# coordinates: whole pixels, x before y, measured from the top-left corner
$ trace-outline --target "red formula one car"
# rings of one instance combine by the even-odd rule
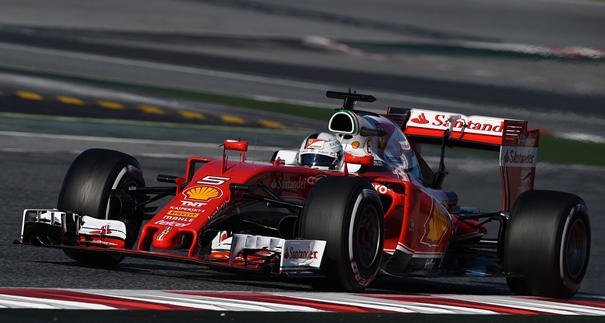
[[[344,164],[331,171],[300,166],[299,151],[277,151],[270,163],[246,162],[247,142],[225,140],[222,159],[190,157],[184,176],[158,175],[157,180],[171,185],[147,187],[138,161],[124,153],[102,149],[85,150],[73,162],[64,178],[56,209],[28,209],[24,211],[20,243],[63,249],[71,259],[89,264],[112,265],[128,256],[194,263],[213,267],[295,277],[310,277],[314,287],[323,290],[362,291],[379,275],[407,277],[448,276],[504,276],[514,294],[569,298],[578,291],[586,271],[590,249],[590,226],[586,205],[580,197],[562,192],[533,190],[539,131],[528,129],[526,121],[477,116],[466,116],[428,110],[388,108],[385,115],[356,110],[356,102],[372,102],[376,99],[369,95],[329,91],[327,97],[344,100],[344,104],[330,119],[328,128],[344,149]],[[456,193],[441,189],[446,175],[444,151],[449,145],[500,151],[500,166],[502,182],[502,210],[483,214],[476,208],[458,206]],[[436,143],[442,146],[439,168],[433,172],[419,153],[421,144]],[[309,151],[328,143],[315,137],[302,147]],[[497,232],[487,239],[487,222],[496,223]],[[151,205],[164,201],[166,197],[173,197],[160,208]]]

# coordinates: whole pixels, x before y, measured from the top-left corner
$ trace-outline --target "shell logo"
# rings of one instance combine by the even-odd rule
[[[187,199],[203,201],[207,201],[222,196],[222,192],[217,188],[205,186],[201,186],[199,187],[195,187],[187,189],[183,193]]]

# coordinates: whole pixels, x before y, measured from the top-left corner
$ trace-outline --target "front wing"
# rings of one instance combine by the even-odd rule
[[[81,252],[159,260],[203,265],[217,269],[228,269],[257,272],[277,275],[282,274],[290,276],[322,277],[321,264],[327,241],[320,240],[284,239],[273,237],[242,234],[235,234],[229,237],[219,233],[212,243],[208,254],[197,257],[192,257],[185,254],[179,254],[178,249],[172,252],[129,249],[125,248],[126,228],[123,222],[115,220],[103,220],[54,209],[26,209],[23,213],[22,229],[19,243]]]

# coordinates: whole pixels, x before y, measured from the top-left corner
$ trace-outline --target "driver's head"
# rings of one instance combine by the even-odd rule
[[[338,139],[331,134],[321,132],[323,133],[315,133],[307,137],[302,143],[297,156],[298,165],[327,170],[338,170],[342,167],[344,158],[344,152]]]

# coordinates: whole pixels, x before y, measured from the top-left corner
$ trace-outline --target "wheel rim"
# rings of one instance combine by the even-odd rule
[[[119,189],[123,189],[132,186],[141,186],[130,176],[128,176],[128,172],[131,166],[127,166],[122,169],[116,178],[111,188],[112,190]],[[120,215],[121,206],[111,202],[113,201],[108,197],[106,210],[105,215],[105,219],[119,219]]]
[[[564,257],[565,255],[564,263],[567,274],[573,279],[578,278],[583,272],[587,254],[587,247],[588,243],[587,230],[585,223],[580,219],[576,219],[572,224],[569,231],[564,248]]]
[[[378,250],[380,235],[379,215],[376,209],[371,206],[367,206],[360,215],[356,235],[357,241],[356,245],[359,264],[362,268],[368,269],[372,267],[377,257],[379,250]]]

